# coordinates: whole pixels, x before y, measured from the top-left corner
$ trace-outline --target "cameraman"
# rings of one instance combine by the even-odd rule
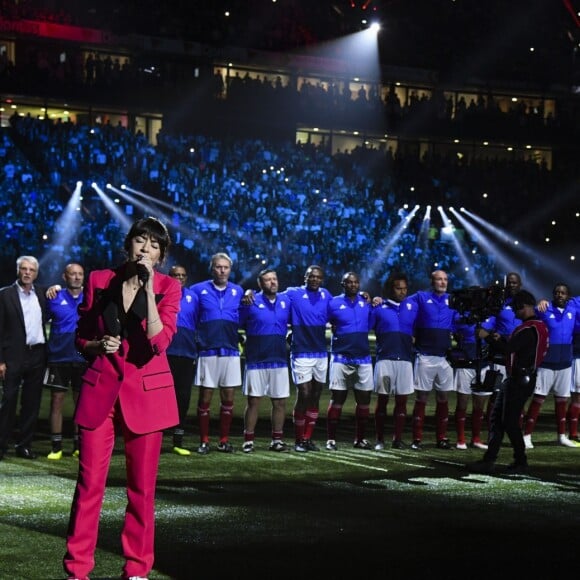
[[[516,316],[523,321],[506,341],[496,333],[489,336],[486,340],[495,344],[505,355],[507,376],[496,398],[492,412],[488,448],[482,460],[468,465],[470,471],[478,473],[493,473],[504,434],[507,433],[513,448],[514,460],[507,468],[507,472],[513,474],[526,473],[528,468],[523,437],[519,423],[520,414],[525,403],[534,391],[536,380],[536,369],[542,363],[548,348],[548,330],[545,324],[535,317],[535,299],[531,293],[521,290],[513,296],[512,306]]]

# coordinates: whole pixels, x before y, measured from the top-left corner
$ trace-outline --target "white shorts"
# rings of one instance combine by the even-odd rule
[[[365,391],[373,391],[372,363],[356,364],[353,365],[335,362],[330,362],[329,384],[329,388],[333,390],[346,390],[350,387],[356,390]]]
[[[536,383],[534,394],[538,395],[547,396],[551,391],[557,397],[570,397],[571,387],[572,368],[569,367],[565,369],[555,370],[544,368],[538,368]]]
[[[374,372],[374,390],[377,394],[392,395],[409,395],[414,392],[413,375],[413,369],[411,361],[393,360],[378,360],[375,365]]]
[[[580,358],[573,360],[572,370],[571,393],[580,393]]]
[[[244,375],[243,394],[249,396],[258,397],[267,396],[273,398],[288,398],[290,393],[289,384],[289,375],[287,366],[279,368],[257,369],[246,369]]]
[[[291,367],[293,382],[297,385],[309,382],[313,380],[319,383],[326,383],[328,368],[328,356],[317,358],[291,358]]]
[[[454,388],[457,393],[468,395],[472,394],[478,396],[489,396],[493,393],[490,391],[472,391],[472,386],[476,379],[476,369],[470,368],[456,368],[454,374]],[[487,369],[483,369],[480,373],[480,378],[483,383]]]
[[[415,389],[419,391],[431,391],[434,387],[436,391],[454,391],[453,369],[445,357],[430,355],[426,355],[418,354],[415,363]]]
[[[197,364],[194,385],[207,388],[230,387],[240,387],[242,382],[241,373],[240,357],[234,356],[199,356]]]

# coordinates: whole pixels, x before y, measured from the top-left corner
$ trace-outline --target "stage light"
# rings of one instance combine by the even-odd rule
[[[56,271],[61,272],[67,262],[73,260],[79,260],[80,256],[74,254],[78,247],[76,239],[81,230],[80,225],[81,215],[80,210],[80,206],[82,182],[77,180],[76,186],[67,203],[66,207],[56,221],[51,235],[52,239],[47,251],[40,259],[41,265],[45,264],[50,269],[56,269]],[[42,239],[48,240],[48,236],[45,234]]]

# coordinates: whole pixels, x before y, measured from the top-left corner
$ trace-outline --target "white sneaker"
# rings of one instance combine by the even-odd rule
[[[325,447],[326,447],[326,450],[333,451],[337,451],[337,445],[335,440],[328,440]]]
[[[242,449],[244,453],[250,453],[254,452],[254,442],[252,441],[247,441],[243,443]]]
[[[485,443],[479,440],[480,441],[473,441],[472,444],[473,447],[479,449],[486,450],[488,449],[488,445]]]
[[[580,447],[580,443],[578,443],[569,439],[565,434],[562,434],[558,436],[558,443],[563,446],[576,448],[574,447]]]
[[[374,446],[374,450],[379,451],[384,450],[384,442],[380,441],[377,441]]]
[[[526,450],[527,449],[532,449],[535,447],[534,446],[531,439],[531,434],[529,435],[524,435],[523,437]]]
[[[459,450],[467,450],[467,444],[464,442],[457,442],[456,447]]]

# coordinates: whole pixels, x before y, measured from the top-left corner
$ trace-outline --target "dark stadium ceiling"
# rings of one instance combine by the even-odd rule
[[[567,81],[577,68],[580,57],[580,0],[191,0],[128,0],[121,2],[114,0],[69,0],[69,9],[102,25],[109,25],[116,32],[169,36],[227,46],[241,46],[264,50],[282,51],[311,49],[321,43],[361,30],[372,20],[380,21],[382,29],[379,35],[380,59],[385,64],[436,69],[450,75],[461,74],[471,67],[478,75],[533,78]]]
[[[28,0],[19,6],[30,13],[36,6],[38,15],[78,25],[106,29],[118,35],[137,34],[168,37],[205,43],[215,46],[232,46],[275,51],[311,51],[323,43],[361,30],[377,19],[382,27],[378,37],[380,58],[383,64],[434,69],[448,76],[467,75],[512,79],[570,82],[580,67],[580,0],[162,0],[62,0],[57,3],[47,0]]]

